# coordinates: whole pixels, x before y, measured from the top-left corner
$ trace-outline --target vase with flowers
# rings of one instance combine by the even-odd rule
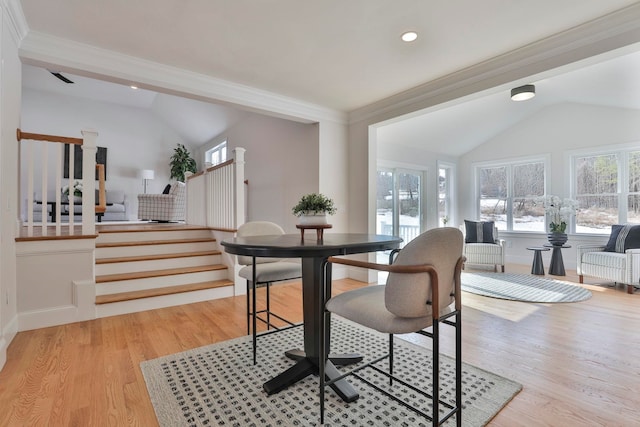
[[[75,198],[75,200],[81,202],[82,198],[82,192],[83,188],[82,181],[80,180],[74,180],[72,188],[73,194]],[[70,194],[70,189],[69,185],[65,185],[62,190],[62,194],[68,198]]]
[[[542,202],[544,206],[545,212],[549,219],[549,226],[548,241],[555,246],[562,246],[567,242],[568,238],[566,232],[567,225],[572,215],[575,215],[578,205],[577,201],[568,198],[562,199],[557,196],[550,195],[543,198]]]

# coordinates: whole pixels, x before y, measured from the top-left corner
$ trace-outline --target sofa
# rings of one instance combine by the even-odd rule
[[[640,287],[640,225],[629,224],[625,225],[614,225],[607,245],[582,245],[577,247],[577,272],[580,283],[583,283],[583,277],[587,275],[627,285],[627,292],[632,294],[635,287]]]
[[[129,212],[129,203],[125,192],[118,190],[106,190],[106,202],[107,204],[105,212],[101,219],[103,221],[127,221]],[[34,193],[33,216],[34,222],[42,222],[42,212],[43,206],[37,202],[42,201],[41,192]],[[78,203],[74,208],[75,215],[73,220],[80,221],[81,217],[82,206]],[[67,221],[69,210],[69,206],[63,205],[61,213],[61,221]],[[55,200],[56,194],[52,191],[48,191],[47,200],[51,202]],[[51,220],[50,216],[51,206],[47,206],[47,215],[50,222]],[[25,211],[25,220],[27,215]]]

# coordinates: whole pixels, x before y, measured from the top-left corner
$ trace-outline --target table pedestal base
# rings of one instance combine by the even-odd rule
[[[276,393],[305,378],[310,375],[318,375],[319,369],[317,361],[307,357],[303,351],[295,349],[285,352],[286,356],[298,362],[285,371],[263,384],[263,388],[268,395]],[[357,354],[342,354],[340,355],[330,355],[325,365],[325,375],[328,381],[343,375],[336,367],[360,362],[364,358]],[[348,403],[359,399],[359,394],[355,389],[345,378],[334,383],[330,386],[342,400]]]

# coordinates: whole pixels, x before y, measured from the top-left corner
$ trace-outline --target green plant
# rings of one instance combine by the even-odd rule
[[[173,154],[170,159],[170,178],[174,178],[179,181],[185,182],[185,172],[189,171],[196,174],[197,170],[196,163],[185,146],[182,144],[177,144]]]
[[[74,180],[73,185],[73,195],[77,197],[82,197],[82,190],[83,188],[82,181],[78,180]],[[69,196],[69,185],[65,185],[64,187],[63,185],[62,191],[63,195],[68,196]]]
[[[312,193],[303,196],[297,204],[292,209],[293,214],[298,217],[309,213],[318,213],[335,214],[337,210],[335,207],[333,200],[319,193]]]

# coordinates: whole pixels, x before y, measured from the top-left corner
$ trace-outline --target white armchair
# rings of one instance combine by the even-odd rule
[[[138,219],[164,222],[175,221],[184,221],[186,216],[186,185],[181,182],[175,182],[171,187],[168,194],[138,194]]]
[[[465,265],[493,265],[494,271],[498,272],[498,265],[501,269],[501,272],[505,273],[505,244],[506,242],[498,237],[498,230],[494,225],[493,230],[493,243],[473,243],[467,242],[465,226],[460,226],[461,230],[465,233],[465,242],[463,250],[463,254],[466,258]]]
[[[627,249],[624,253],[604,251],[605,245],[593,246],[582,245],[577,247],[577,271],[580,283],[583,283],[583,276],[587,275],[627,285],[627,293],[634,293],[634,287],[640,287],[640,249]]]

